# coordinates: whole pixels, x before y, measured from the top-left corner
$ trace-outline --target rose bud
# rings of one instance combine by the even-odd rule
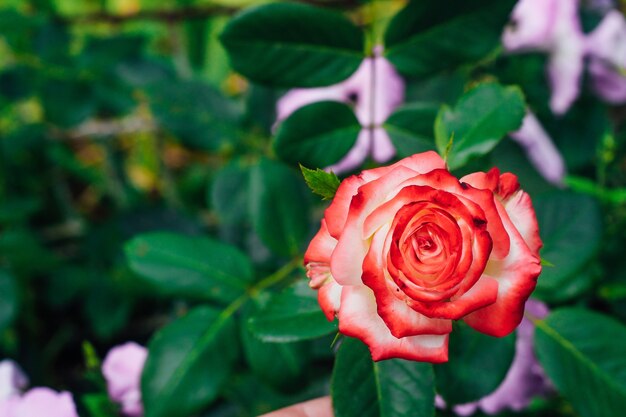
[[[304,260],[311,287],[318,290],[319,304],[330,321],[337,315],[341,334],[361,339],[369,348],[374,360],[397,358],[438,363],[448,360],[448,336],[452,329],[452,320],[462,320],[479,332],[500,337],[511,333],[522,320],[525,302],[535,287],[541,268],[538,252],[542,244],[534,211],[528,194],[521,190],[516,177],[510,173],[501,174],[495,168],[487,173],[473,173],[458,180],[447,171],[444,161],[434,152],[425,152],[404,159],[390,166],[367,170],[344,180],[326,211],[319,230],[306,251]]]

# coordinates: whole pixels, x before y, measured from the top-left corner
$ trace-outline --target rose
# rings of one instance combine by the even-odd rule
[[[374,361],[396,357],[420,361],[443,362],[447,360],[448,335],[452,329],[452,321],[461,319],[478,331],[495,336],[504,336],[513,331],[522,319],[525,302],[533,290],[541,268],[538,253],[541,245],[536,218],[529,196],[521,190],[515,176],[507,173],[500,175],[498,169],[466,175],[459,181],[446,170],[444,161],[433,151],[406,158],[391,166],[368,170],[344,180],[326,211],[319,230],[307,249],[304,259],[311,287],[318,290],[318,300],[328,320],[338,316],[340,333],[360,339],[368,345]]]
[[[107,387],[110,398],[115,402],[120,404],[122,408],[122,412],[127,416],[136,417],[143,415],[143,408],[140,385],[141,376],[145,362],[148,353],[146,348],[133,342],[128,342],[124,344],[113,348],[108,352],[102,365],[102,372],[107,383]]]

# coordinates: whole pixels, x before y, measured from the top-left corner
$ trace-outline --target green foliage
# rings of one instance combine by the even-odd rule
[[[454,326],[449,342],[449,359],[447,363],[435,366],[436,382],[438,392],[444,399],[448,405],[463,404],[475,401],[494,391],[500,384],[504,378],[513,359],[515,351],[515,334],[502,338],[497,338],[485,335],[478,332],[461,322],[457,322]]]
[[[308,193],[302,181],[293,171],[283,164],[266,159],[262,159],[252,170],[250,188],[250,202],[252,222],[254,229],[264,244],[277,253],[286,256],[294,256],[298,254],[308,231],[309,217]]]
[[[316,292],[310,289],[306,281],[300,281],[272,297],[263,309],[249,319],[248,325],[250,330],[255,336],[264,341],[277,343],[292,342],[315,338],[337,331],[337,322],[328,322],[318,305]]]
[[[357,69],[363,58],[364,34],[349,21],[339,14],[303,4],[285,3],[283,4],[270,4],[249,9],[232,19],[222,33],[221,40],[229,54],[233,68],[255,82],[282,87],[310,87],[334,84],[347,78]]]
[[[571,404],[577,413],[584,417],[611,417],[619,415],[626,408],[626,358],[623,353],[626,349],[626,327],[613,319],[597,313],[581,309],[566,308],[555,311],[544,320],[536,321],[536,349],[538,357],[547,375],[559,391]]]
[[[410,415],[417,417],[430,417],[434,415],[434,375],[431,364],[395,359],[373,362],[366,346],[357,339],[345,338],[341,343],[334,366],[331,392],[335,417],[385,417]]]
[[[163,127],[180,139],[183,144],[192,148],[207,150],[218,151],[236,142],[239,135],[235,127],[235,123],[241,112],[233,102],[223,97],[220,93],[204,83],[187,81],[178,83],[167,82],[155,84],[147,90],[149,103],[156,117]]]
[[[247,322],[254,319],[249,313],[242,316],[241,335],[244,358],[254,373],[264,381],[268,382],[271,386],[284,391],[294,391],[305,371],[310,359],[309,345],[301,343],[276,343],[260,340],[250,330]],[[270,306],[266,302],[266,307]],[[271,299],[270,303],[275,302]]]
[[[132,270],[150,282],[165,294],[225,302],[232,301],[244,293],[247,285],[254,278],[251,264],[247,257],[235,248],[215,240],[203,237],[191,237],[167,233],[151,233],[139,236],[128,242],[125,248],[127,259]]]
[[[555,266],[551,268],[544,268],[539,278],[536,292],[537,296],[548,301],[559,302],[570,300],[582,294],[589,289],[592,283],[590,274],[584,270],[599,249],[602,241],[602,223],[600,209],[597,202],[591,197],[570,192],[556,192],[541,196],[533,200],[540,228],[540,233],[544,245],[541,251],[541,256]]]
[[[384,127],[397,151],[398,156],[405,157],[418,153],[430,150],[436,150],[435,142],[433,136],[433,126],[439,109],[439,105],[434,103],[412,103],[411,105],[403,106],[392,114],[386,121]]]
[[[294,164],[301,164],[318,167],[324,167],[334,164],[347,154],[354,145],[361,130],[361,126],[353,111],[345,104],[337,102],[325,101],[304,106],[296,111],[282,123],[278,130],[274,144],[274,148],[278,156],[285,161]]]
[[[307,186],[308,185],[312,192],[321,196],[325,200],[331,200],[334,196],[340,184],[340,181],[336,174],[332,172],[327,172],[321,169],[312,170],[300,165],[300,168]]]
[[[186,417],[200,410],[216,398],[221,388],[232,371],[237,354],[236,324],[234,319],[227,310],[220,312],[210,307],[197,307],[185,316],[171,323],[156,333],[148,345],[149,353],[142,376],[142,398],[145,405],[146,417]]]
[[[525,113],[524,99],[521,91],[516,87],[504,87],[495,83],[484,83],[475,87],[461,97],[454,108],[443,105],[435,122],[435,142],[440,153],[444,154],[452,137],[454,138],[451,149],[448,155],[447,163],[450,169],[457,169],[466,164],[471,158],[483,155],[491,151],[506,134],[519,128]]]
[[[211,191],[210,201],[221,221],[225,224],[236,224],[244,222],[247,219],[249,210],[249,188],[251,167],[245,165],[240,161],[234,161],[220,169],[214,179]]]
[[[11,324],[15,317],[18,310],[18,299],[17,288],[14,277],[6,271],[0,269],[0,334],[8,326]]]
[[[454,69],[461,65],[473,63],[482,59],[499,46],[502,29],[507,21],[515,0],[454,0],[446,2],[411,0],[407,6],[392,20],[385,34],[385,55],[401,73],[409,77],[425,77],[441,71]]]

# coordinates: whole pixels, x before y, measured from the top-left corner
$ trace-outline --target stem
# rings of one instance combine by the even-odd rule
[[[230,317],[234,315],[246,302],[260,291],[270,286],[279,282],[289,275],[302,261],[299,259],[295,259],[254,285],[246,292],[229,304],[217,317],[203,334],[197,342],[196,346],[183,361],[174,373],[170,382],[160,394],[166,396],[171,394],[179,385],[185,375],[199,358],[206,346],[210,344],[213,339]]]
[[[261,291],[271,286],[280,282],[285,278],[299,266],[303,261],[297,257],[282,267],[272,274],[268,276],[249,289],[246,295],[252,298],[256,297]]]

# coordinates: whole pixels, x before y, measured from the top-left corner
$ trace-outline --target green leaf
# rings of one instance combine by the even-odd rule
[[[46,121],[64,127],[71,127],[79,124],[95,114],[97,104],[94,95],[94,90],[95,86],[83,81],[76,79],[62,80],[51,78],[44,82],[40,94]]]
[[[36,71],[29,67],[16,65],[3,69],[0,73],[0,96],[12,101],[18,101],[28,97],[34,93],[34,86],[33,80],[37,75]]]
[[[573,308],[565,308],[553,312],[544,320],[536,321],[535,347],[538,358],[546,373],[561,394],[566,398],[581,417],[613,417],[621,415],[626,408],[626,332],[626,327],[613,319],[594,312]]]
[[[115,417],[119,416],[119,412],[116,406],[112,403],[107,394],[103,393],[92,393],[81,396],[81,401],[89,416],[94,417]]]
[[[255,374],[275,388],[293,391],[294,385],[297,385],[300,378],[305,371],[309,358],[308,346],[303,343],[272,343],[259,340],[250,330],[246,324],[252,315],[250,311],[242,317],[243,323],[241,327],[241,336],[243,351],[246,361]]]
[[[149,353],[142,376],[142,395],[147,417],[186,417],[194,414],[203,408],[216,398],[222,386],[230,374],[237,356],[236,324],[232,316],[227,309],[221,313],[211,308],[203,306],[194,309],[185,316],[171,323],[162,329],[153,337],[148,346]]]
[[[327,172],[321,169],[312,170],[300,165],[300,168],[306,183],[312,191],[312,192],[321,196],[325,200],[331,200],[333,199],[340,184],[340,181],[337,175],[332,172]]]
[[[162,232],[142,234],[126,243],[125,248],[126,256],[130,267],[133,271],[149,281],[165,294],[225,302],[229,302],[242,295],[253,278],[253,270],[249,259],[237,249],[229,245],[204,237],[193,237]]]
[[[250,171],[250,167],[245,165],[240,159],[232,161],[217,172],[210,190],[210,201],[218,216],[221,222],[229,225],[240,224],[246,221],[248,216]]]
[[[338,351],[331,380],[331,394],[336,417],[388,417],[397,416],[430,417],[434,416],[434,373],[430,364],[398,359],[391,359],[374,363],[366,346],[357,339],[345,338]]]
[[[234,69],[257,83],[283,87],[311,87],[328,85],[337,83],[349,77],[358,67],[364,57],[363,52],[364,37],[362,31],[340,14],[323,9],[301,4],[286,3],[266,5],[248,9],[232,19],[226,27],[221,36],[221,40],[227,51]]]
[[[13,322],[18,310],[18,300],[17,287],[15,279],[8,271],[2,270],[0,268],[0,333]]]
[[[496,49],[500,44],[501,33],[516,0],[450,0],[443,2],[432,0],[412,0],[391,22],[385,35],[386,56],[400,72],[407,76],[423,78],[441,71],[454,69],[462,65],[480,61]]]
[[[475,401],[494,391],[504,379],[513,359],[515,351],[515,334],[502,338],[491,337],[478,332],[461,322],[454,323],[454,329],[450,336],[449,347],[449,362],[435,366],[437,389],[448,405],[462,404]]]
[[[504,87],[495,83],[484,83],[475,87],[462,96],[453,109],[443,105],[435,122],[435,138],[437,147],[440,153],[444,153],[451,137],[454,135],[454,141],[447,162],[450,169],[455,169],[461,167],[473,157],[483,155],[491,151],[506,134],[519,128],[525,113],[525,105],[523,96],[518,87]]]
[[[293,171],[283,164],[266,159],[262,159],[252,170],[250,188],[250,202],[251,216],[254,229],[264,244],[277,254],[288,256],[294,256],[298,255],[306,237],[309,227],[309,195],[302,181]]]
[[[434,123],[439,109],[439,105],[432,103],[413,103],[399,109],[390,116],[384,124],[385,129],[389,135],[399,157],[407,157],[414,154],[431,150],[436,150],[433,129]]]
[[[555,267],[543,269],[537,283],[536,295],[541,299],[552,302],[562,302],[577,297],[590,287],[592,276],[584,271],[586,267],[600,248],[602,237],[602,215],[597,201],[591,197],[570,192],[560,191],[538,196],[533,201],[539,224],[539,229],[544,245],[541,251],[542,258],[548,259]]]
[[[216,90],[207,84],[195,81],[173,82],[169,81],[156,84],[146,90],[151,109],[159,123],[178,138],[185,145],[193,148],[213,151],[220,150],[235,141],[240,135],[237,131],[236,126],[237,120],[241,115],[241,111],[232,101],[228,100]]]
[[[334,164],[343,158],[354,145],[361,130],[361,126],[352,109],[343,103],[328,101],[311,104],[298,109],[280,125],[274,144],[274,148],[278,156],[285,161],[294,164],[303,164],[318,167],[324,167]]]
[[[328,322],[317,301],[317,291],[310,289],[307,282],[303,280],[295,284],[273,297],[261,311],[249,320],[249,327],[252,333],[263,341],[283,343],[315,338],[337,331],[337,321]]]

